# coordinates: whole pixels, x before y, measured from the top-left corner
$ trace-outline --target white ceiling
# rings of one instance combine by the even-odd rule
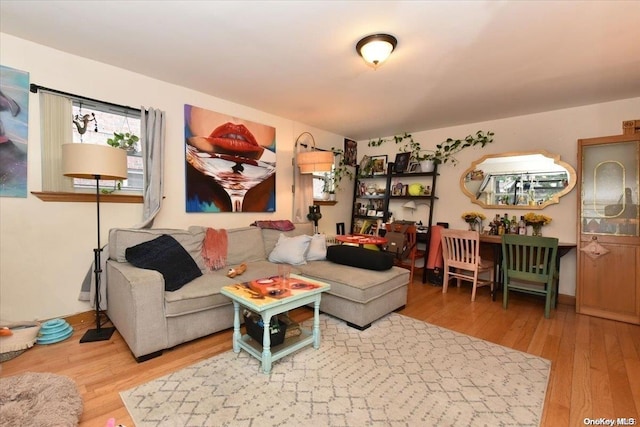
[[[15,36],[192,89],[359,140],[468,123],[640,96],[640,1],[237,1],[0,1],[0,31]],[[376,71],[366,66],[354,49],[361,36],[385,31],[398,37],[398,45],[391,58]]]

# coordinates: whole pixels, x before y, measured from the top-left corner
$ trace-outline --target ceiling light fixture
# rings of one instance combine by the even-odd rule
[[[397,45],[397,40],[394,36],[387,34],[374,34],[363,38],[356,44],[356,50],[360,56],[364,59],[366,63],[375,69],[387,59],[393,51]]]

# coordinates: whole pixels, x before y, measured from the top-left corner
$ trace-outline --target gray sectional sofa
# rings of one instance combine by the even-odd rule
[[[207,270],[201,253],[206,227],[191,227],[187,230],[173,229],[112,229],[109,235],[109,258],[106,263],[107,314],[130,348],[136,360],[141,361],[160,355],[163,350],[229,328],[233,327],[233,307],[231,301],[220,293],[222,286],[277,275],[277,264],[269,261],[269,255],[276,245],[281,233],[286,236],[313,235],[312,223],[296,224],[294,230],[284,232],[272,229],[264,229],[252,226],[226,230],[228,239],[227,262],[228,267],[246,263],[248,268],[241,276],[230,278],[226,276],[227,267],[213,272]],[[332,289],[322,295],[321,311],[345,321],[351,326],[364,330],[374,321],[406,305],[409,271],[398,267],[377,271],[339,264],[326,260],[316,260],[292,267],[292,272],[329,283]],[[164,276],[157,271],[139,268],[128,262],[125,255],[127,248],[155,239],[164,234],[172,236],[185,248],[203,274],[173,292],[165,291]]]

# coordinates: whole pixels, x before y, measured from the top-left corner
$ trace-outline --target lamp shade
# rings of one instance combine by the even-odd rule
[[[363,38],[357,43],[356,48],[359,55],[370,65],[376,68],[386,60],[394,50],[397,44],[397,39],[393,36],[386,34],[375,34]]]
[[[127,178],[127,154],[125,150],[105,145],[74,143],[62,145],[62,171],[65,176],[77,178],[93,179],[97,178],[106,180],[118,180]]]
[[[310,151],[306,152],[297,153],[297,163],[300,169],[300,173],[304,174],[308,174],[316,172],[331,172],[334,162],[334,156],[332,152],[328,151]]]
[[[413,200],[407,201],[409,202],[404,203],[402,207],[405,208],[413,210],[417,210],[417,206],[415,202]]]

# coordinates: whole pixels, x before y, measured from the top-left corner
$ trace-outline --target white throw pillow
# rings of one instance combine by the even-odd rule
[[[305,235],[301,235],[293,237],[288,237],[281,233],[278,241],[268,258],[270,262],[291,264],[296,265],[306,264],[306,254],[308,250],[311,239],[311,236]]]
[[[309,248],[306,256],[306,260],[308,261],[325,260],[327,251],[326,236],[323,234],[317,234],[313,235],[309,245]]]

